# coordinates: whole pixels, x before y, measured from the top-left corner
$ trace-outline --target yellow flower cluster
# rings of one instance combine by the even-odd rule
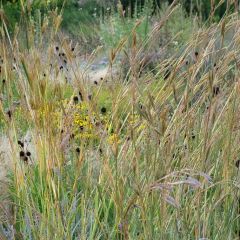
[[[94,120],[97,115],[91,111],[91,116],[89,113],[89,108],[87,102],[82,102],[72,106],[70,112],[73,120],[72,125],[73,123],[73,131],[76,139],[97,139],[100,137],[97,133],[98,129]],[[57,127],[60,126],[61,118],[61,107],[45,106],[38,111],[40,119],[44,119],[49,116],[53,122]],[[112,126],[109,120],[110,115],[106,114],[101,114],[99,120],[103,128],[108,129],[107,142],[112,145],[121,143],[121,135],[111,132]],[[138,132],[146,129],[146,123],[142,122],[138,114],[129,115],[128,124],[133,125],[135,129],[136,127]],[[62,105],[65,106],[70,103],[63,100]]]
[[[120,142],[120,140],[117,134],[111,134],[108,138],[108,143],[112,145],[115,144],[119,144]]]
[[[93,124],[93,119],[96,116],[93,112],[90,117],[88,113],[88,108],[86,103],[83,102],[75,106],[74,119],[74,125],[77,133],[78,132],[79,132],[79,128],[81,129],[80,132],[76,134],[76,138],[79,139],[98,139],[98,137],[96,131],[97,130],[94,123]],[[120,139],[118,135],[114,133],[108,133],[108,135],[107,139],[108,143],[112,145],[118,143],[120,143]],[[111,129],[111,124],[108,124],[109,120],[109,116],[105,114],[100,116],[100,119],[101,123],[105,129]]]
[[[74,111],[73,121],[75,132],[77,132],[76,137],[78,139],[90,139],[97,138],[96,133],[94,133],[94,129],[95,130],[91,119],[88,113],[88,107],[86,103],[85,102],[81,102],[81,103],[75,106]],[[91,117],[94,117],[94,113],[93,116]],[[80,130],[80,134],[79,132]]]
[[[90,117],[86,115],[85,117],[83,114],[77,113],[74,116],[74,125],[77,126],[81,127],[85,127],[90,130],[94,129],[93,128],[93,126],[91,122]]]

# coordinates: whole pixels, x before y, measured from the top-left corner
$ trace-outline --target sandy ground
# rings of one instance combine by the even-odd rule
[[[8,192],[7,185],[8,187],[7,180],[7,175],[9,171],[12,167],[13,163],[11,155],[11,146],[9,141],[7,137],[3,136],[1,137],[0,138],[0,222],[5,221],[10,212],[10,207],[8,199],[7,200],[8,195],[7,190]]]

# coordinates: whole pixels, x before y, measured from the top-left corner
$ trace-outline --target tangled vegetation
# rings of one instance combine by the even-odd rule
[[[211,11],[205,21],[198,15],[187,15],[183,2],[175,0],[169,5],[163,5],[153,15],[147,6],[135,17],[124,15],[124,7],[119,3],[114,11],[107,7],[104,11],[109,12],[104,21],[99,19],[83,22],[84,28],[76,28],[77,34],[72,40],[72,34],[61,28],[65,8],[55,8],[43,13],[34,5],[21,5],[21,21],[13,29],[6,19],[7,13],[1,12],[0,71],[0,211],[0,239],[95,239],[165,239],[239,239],[240,233],[240,126],[239,122],[240,86],[239,75],[240,59],[239,10],[235,1],[226,1],[228,8],[218,22],[213,16],[221,5],[221,1],[216,4],[212,0]],[[31,11],[31,7],[37,8],[35,15],[23,14]],[[95,70],[100,64],[100,70]]]

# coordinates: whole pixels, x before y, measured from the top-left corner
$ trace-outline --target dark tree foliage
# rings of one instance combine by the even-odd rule
[[[57,5],[59,10],[65,1],[65,12],[74,12],[79,13],[78,8],[81,6],[85,15],[83,16],[93,15],[93,9],[97,8],[97,13],[102,12],[101,16],[104,17],[106,3],[110,3],[116,7],[118,0],[81,0],[83,1],[75,0],[53,0],[49,1],[45,0],[33,0],[32,4],[31,15],[36,9],[40,9],[42,13],[48,9],[55,8]],[[143,8],[146,4],[150,4],[148,6],[152,7],[152,11],[153,15],[164,3],[172,4],[173,0],[120,0],[125,11],[127,16],[133,17],[136,12],[141,12]],[[196,14],[202,17],[203,20],[207,20],[211,12],[211,0],[179,0],[179,2],[183,4],[187,14]],[[3,7],[4,11],[10,27],[10,29],[14,27],[15,23],[19,22],[21,15],[22,8],[21,4],[19,0],[2,0],[1,3]],[[217,21],[225,14],[227,7],[227,0],[214,12],[214,20]],[[232,4],[228,10],[231,12],[234,11],[234,4]],[[72,17],[70,20],[73,21],[79,22],[79,18],[74,16],[75,20]],[[215,6],[219,3],[220,0],[214,0]],[[71,16],[71,14],[66,14],[63,16]],[[63,26],[66,21],[64,17]],[[69,21],[67,17],[67,22]]]
[[[123,10],[126,11],[127,15],[129,16],[129,15],[133,16],[136,9],[138,9],[138,11],[144,6],[145,0],[123,0],[121,1],[123,8]]]
[[[178,2],[182,3],[185,9],[188,14],[194,14],[201,15],[203,19],[204,20],[208,19],[209,16],[211,11],[211,1],[209,0],[200,0],[202,1],[196,0],[191,0],[193,1],[187,0],[181,0]],[[130,8],[131,14],[131,16],[133,16],[135,11],[140,11],[147,1],[153,8],[153,13],[155,12],[157,8],[160,8],[162,4],[168,2],[166,3],[170,4],[174,1],[172,0],[154,0],[150,1],[144,0],[121,0],[122,6],[123,4],[123,8],[127,13]],[[216,20],[218,20],[225,14],[227,7],[227,0],[220,5],[217,10],[216,10],[214,15]],[[235,9],[233,3],[230,7],[229,11],[231,12]],[[220,1],[221,0],[215,0],[215,6],[217,6]]]

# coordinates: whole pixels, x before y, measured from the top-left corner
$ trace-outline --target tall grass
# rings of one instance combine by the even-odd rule
[[[58,31],[61,18],[56,12],[52,12],[47,21],[39,21],[39,32],[48,39],[47,44],[37,44],[33,39],[39,36],[30,22],[26,31],[29,42],[28,51],[20,48],[22,39],[17,34],[11,37],[4,22],[1,31],[0,54],[3,60],[1,64],[1,118],[2,134],[6,134],[10,142],[13,167],[8,178],[8,201],[11,209],[3,219],[0,229],[0,238],[5,239],[182,239],[238,239],[240,226],[239,215],[239,128],[239,105],[240,101],[239,68],[239,14],[226,15],[218,24],[205,25],[196,30],[182,48],[159,60],[153,72],[142,72],[143,53],[158,41],[160,35],[164,33],[164,27],[170,17],[180,7],[174,2],[151,28],[146,38],[140,41],[137,34],[138,24],[134,26],[129,34],[130,39],[122,38],[110,52],[109,76],[94,83],[87,80],[87,69],[78,69],[79,54],[78,48],[73,46],[69,40],[62,38]],[[128,59],[128,78],[119,80],[118,75],[112,69],[117,56],[124,54]],[[176,40],[172,35],[168,42],[162,46],[163,50]],[[65,66],[63,60],[67,61]]]

